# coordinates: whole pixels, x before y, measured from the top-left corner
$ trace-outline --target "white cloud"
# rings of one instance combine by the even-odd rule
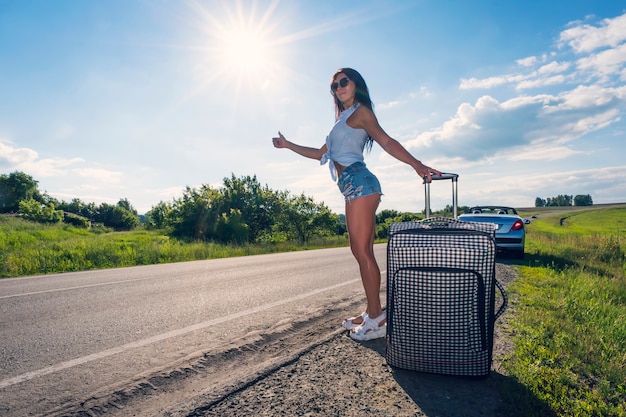
[[[551,76],[552,77],[541,78],[527,79],[522,81],[517,84],[516,89],[520,90],[524,90],[536,88],[553,85],[559,85],[565,83],[568,77],[561,75]]]
[[[562,102],[558,107],[559,110],[566,109],[581,109],[590,110],[597,108],[617,107],[623,102],[626,97],[626,86],[615,88],[605,88],[595,85],[589,86],[579,86],[572,90],[563,92],[561,95]]]
[[[507,158],[513,148],[518,159],[523,155],[538,155],[533,149],[525,149],[540,144],[543,149],[558,151],[559,159],[578,153],[564,146],[569,142],[620,121],[620,110],[625,101],[626,87],[614,88],[604,88],[597,86],[581,86],[557,95],[544,94],[532,96],[525,95],[501,102],[490,96],[481,96],[474,105],[465,102],[459,106],[455,115],[440,127],[421,134],[413,140],[406,143],[408,147],[435,147],[449,157],[461,158],[468,161],[478,161],[494,157]],[[555,159],[557,155],[550,155],[539,159]]]
[[[464,90],[467,89],[488,89],[510,83],[510,79],[506,76],[499,76],[495,77],[491,77],[483,79],[472,78],[466,79],[462,79],[460,85],[460,89]]]
[[[555,56],[556,52],[545,54],[541,58],[533,56],[520,59],[516,61],[520,69],[519,73],[492,76],[482,79],[473,78],[461,79],[460,86],[461,90],[476,89],[489,89],[509,84],[515,85],[516,90],[534,89],[573,82],[581,84],[586,83],[611,83],[616,75],[621,82],[626,78],[625,74],[626,58],[626,14],[612,19],[605,19],[596,26],[579,22],[571,22],[571,27],[561,32],[556,46],[563,48],[567,47],[579,57],[571,61],[564,60],[548,62],[548,58]],[[567,50],[562,50],[562,54],[567,54]],[[535,69],[536,65],[545,64]]]
[[[513,151],[505,158],[512,161],[528,160],[531,161],[554,161],[568,158],[575,155],[583,153],[564,146],[535,146],[533,147],[528,147],[521,151]]]
[[[561,33],[559,39],[561,45],[567,44],[577,53],[585,53],[594,51],[594,50],[606,47],[615,47],[626,40],[626,14],[614,18],[604,19],[599,26],[594,26],[577,22],[572,23],[570,28]]]
[[[532,173],[524,177],[524,181],[520,183],[521,190],[530,191],[537,190],[545,196],[552,196],[545,193],[545,190],[555,190],[562,189],[561,193],[569,192],[565,188],[575,188],[578,190],[587,190],[593,196],[595,190],[599,188],[604,188],[604,184],[610,184],[616,182],[622,184],[626,182],[626,166],[620,166],[616,167],[610,167],[552,172],[548,172]]]
[[[563,72],[571,67],[571,63],[567,62],[561,62],[553,61],[548,64],[544,65],[537,70],[538,74],[550,74]]]
[[[124,173],[98,167],[91,163],[87,163],[83,158],[41,158],[39,153],[33,149],[16,147],[9,142],[0,142],[0,168],[6,172],[19,171],[24,172],[36,179],[40,184],[40,190],[47,193],[49,189],[54,191],[49,194],[58,199],[68,199],[78,198],[87,202],[104,202],[115,203],[120,197],[113,197],[122,193],[128,182],[124,177]],[[114,196],[106,195],[112,192]]]
[[[582,72],[587,73],[603,82],[607,81],[611,75],[620,74],[623,69],[626,62],[626,44],[623,44],[618,47],[600,52],[596,54],[581,58],[576,62],[577,68]]]
[[[116,184],[120,184],[123,179],[123,173],[99,168],[78,168],[72,170],[72,174],[73,173],[82,178],[89,181],[94,181],[100,183],[101,185],[106,184],[111,185]]]
[[[521,66],[528,67],[530,67],[534,65],[537,61],[537,57],[533,56],[531,56],[529,57],[520,59],[516,61],[517,64]]]
[[[396,100],[395,101],[391,101],[386,103],[384,103],[377,105],[378,108],[383,109],[390,109],[396,107],[400,104],[400,101]]]
[[[0,142],[0,166],[7,166],[11,169],[16,166],[20,164],[34,160],[38,157],[38,153],[31,149],[25,148],[16,148],[7,143]]]
[[[26,148],[17,148],[8,143],[0,142],[0,168],[10,171],[23,171],[36,178],[54,176],[63,174],[66,168],[75,164],[85,162],[80,158],[47,158],[41,159],[38,152],[32,149]]]
[[[508,174],[504,171],[488,171],[462,173],[459,178],[459,205],[496,204],[509,205],[515,207],[532,207],[536,197],[546,198],[556,196],[560,194],[577,195],[591,195],[595,204],[606,202],[624,201],[626,197],[623,185],[626,181],[626,166],[621,166],[574,170],[556,171],[547,163],[545,169],[535,170],[529,170],[522,174],[516,172]],[[445,195],[449,190],[437,190],[441,191],[437,207],[443,207],[451,199]]]

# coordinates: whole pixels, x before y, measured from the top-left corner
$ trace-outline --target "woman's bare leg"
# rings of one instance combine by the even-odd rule
[[[346,222],[351,250],[358,263],[365,292],[367,301],[367,307],[366,311],[370,318],[378,318],[382,313],[382,307],[380,299],[381,275],[380,270],[374,255],[373,246],[375,235],[375,216],[376,210],[379,204],[380,197],[379,193],[357,198],[346,202]]]

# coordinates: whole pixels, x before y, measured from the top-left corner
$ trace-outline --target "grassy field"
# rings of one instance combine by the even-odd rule
[[[188,261],[310,249],[333,246],[347,246],[347,238],[341,237],[319,241],[313,240],[304,245],[286,243],[271,245],[245,245],[233,246],[216,244],[208,242],[187,242],[171,238],[159,231],[138,230],[127,232],[106,232],[101,230],[91,231],[66,225],[45,225],[25,221],[19,218],[0,215],[0,278],[121,267]]]
[[[528,389],[529,398],[513,398],[508,400],[515,405],[515,416],[544,416],[548,408],[553,416],[626,416],[626,282],[625,275],[626,227],[626,206],[622,205],[585,210],[553,211],[548,210],[524,212],[525,217],[536,213],[540,217],[527,226],[527,258],[517,266],[519,277],[510,287],[513,314],[509,325],[513,336],[514,350],[505,363],[505,368],[517,381]]]
[[[511,316],[508,325],[514,348],[503,364],[510,375],[508,383],[524,387],[523,394],[504,383],[501,388],[512,417],[577,416],[584,417],[607,416],[626,417],[626,266],[624,254],[626,250],[626,204],[588,207],[531,208],[520,210],[522,217],[539,216],[527,226],[527,253],[524,260],[514,262],[520,277],[509,287]],[[0,277],[12,277],[37,274],[185,261],[347,245],[346,238],[308,243],[306,247],[290,244],[262,246],[228,246],[194,242],[181,242],[156,231],[140,231],[116,233],[92,232],[67,226],[42,226],[12,217],[0,216]]]

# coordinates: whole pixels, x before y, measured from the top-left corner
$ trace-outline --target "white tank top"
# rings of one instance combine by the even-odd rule
[[[327,151],[321,158],[320,164],[323,165],[330,161],[329,166],[332,178],[335,182],[337,179],[336,167],[333,161],[345,167],[349,166],[356,162],[364,162],[363,152],[365,144],[368,138],[367,132],[363,129],[356,129],[347,125],[346,121],[361,104],[357,103],[342,112],[338,118],[326,139]]]

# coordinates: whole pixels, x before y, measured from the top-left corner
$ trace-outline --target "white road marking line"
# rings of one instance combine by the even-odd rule
[[[17,297],[34,295],[72,290],[111,285],[118,284],[129,283],[148,280],[154,279],[154,277],[148,277],[144,278],[141,278],[129,280],[112,281],[108,282],[93,284],[78,286],[70,287],[66,287],[54,289],[38,291],[16,294],[1,296],[0,295],[0,299],[14,298]]]
[[[0,389],[4,388],[46,375],[86,363],[104,358],[148,345],[171,338],[179,336],[242,317],[253,314],[289,303],[307,298],[314,295],[360,281],[360,278],[348,281],[328,287],[312,291],[286,299],[239,312],[223,317],[210,320],[158,335],[152,337],[109,349],[96,353],[64,362],[44,368],[19,375],[8,379],[0,380]]]

